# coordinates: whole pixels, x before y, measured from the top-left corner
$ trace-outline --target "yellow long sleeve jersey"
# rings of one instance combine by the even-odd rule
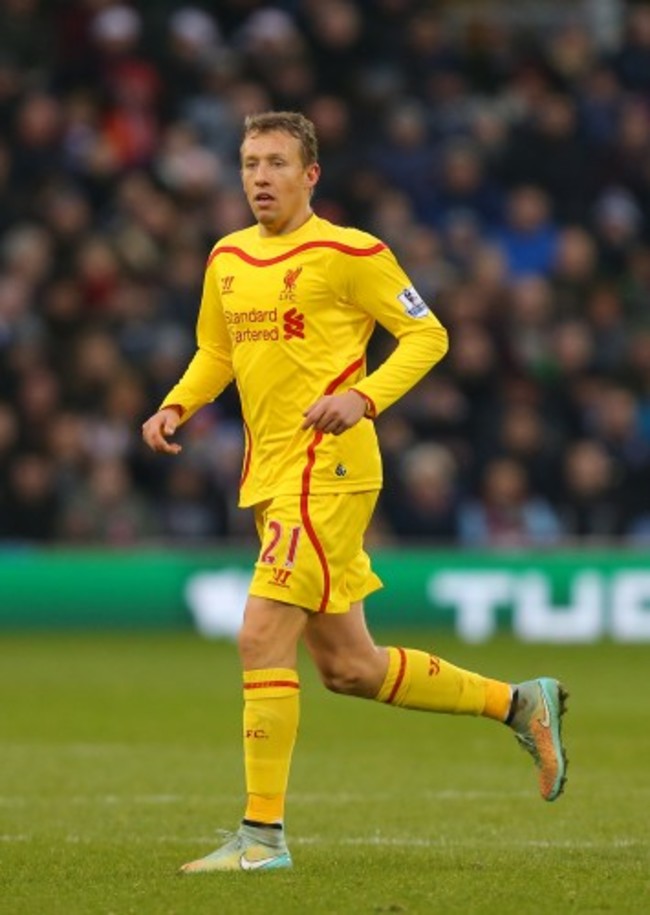
[[[239,503],[244,507],[283,494],[370,491],[382,487],[381,461],[373,421],[366,417],[339,437],[301,428],[304,411],[323,395],[354,389],[367,397],[376,416],[410,389],[447,351],[447,333],[421,299],[385,244],[359,230],[340,227],[313,215],[298,230],[283,236],[262,237],[257,226],[230,234],[217,243],[208,260],[197,327],[198,348],[184,375],[161,404],[182,407],[182,423],[203,405],[215,399],[234,378],[241,401],[246,440]],[[366,348],[376,320],[399,341],[395,349],[377,370],[366,376]]]

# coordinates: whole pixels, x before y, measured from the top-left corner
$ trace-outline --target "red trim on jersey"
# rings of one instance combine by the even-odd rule
[[[313,527],[309,513],[309,502],[311,475],[316,458],[316,448],[321,441],[324,433],[318,429],[307,449],[307,462],[304,469],[302,479],[301,504],[301,517],[305,529],[319,559],[323,572],[323,595],[317,612],[324,612],[328,603],[331,588],[330,584],[331,580],[326,556],[323,548]],[[364,362],[363,355],[349,365],[343,372],[327,385],[324,395],[329,395],[352,374],[360,368]]]
[[[252,689],[266,688],[281,687],[285,687],[299,689],[299,682],[288,680],[270,680],[268,681],[245,683],[243,685],[245,690]]]
[[[367,407],[366,414],[367,418],[375,418],[377,414],[377,409],[375,404],[373,400],[370,396],[359,390],[355,387],[351,387],[349,390],[353,391],[361,396],[366,402]],[[369,407],[370,412],[367,411]]]
[[[303,251],[314,248],[330,248],[352,256],[362,257],[377,254],[386,248],[385,244],[380,242],[368,248],[358,248],[335,241],[317,240],[303,243],[288,251],[274,257],[266,259],[261,259],[254,257],[238,246],[218,246],[211,253],[205,266],[209,266],[218,254],[227,253],[233,254],[252,266],[263,267],[270,266],[281,262]]]
[[[390,693],[386,701],[389,705],[393,702],[403,681],[406,669],[407,657],[403,648],[396,648],[400,655],[400,664],[396,680]]]
[[[252,440],[249,428],[245,420],[242,420],[245,433],[245,450],[240,481],[240,488],[244,483],[249,473],[252,451]]]
[[[328,385],[325,390],[325,395],[330,395],[352,374],[364,364],[364,356],[361,356],[347,367],[347,368]]]

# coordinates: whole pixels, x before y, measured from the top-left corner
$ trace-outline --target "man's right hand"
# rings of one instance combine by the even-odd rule
[[[146,444],[155,452],[169,454],[179,454],[183,448],[179,444],[167,442],[167,438],[175,433],[180,421],[179,411],[172,407],[162,409],[149,418],[142,426],[142,437]]]

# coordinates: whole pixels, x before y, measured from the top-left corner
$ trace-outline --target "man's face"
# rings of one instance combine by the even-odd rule
[[[305,167],[302,160],[300,143],[297,138],[283,131],[271,131],[267,133],[253,133],[245,138],[241,149],[242,179],[245,193],[252,211],[264,234],[284,234],[298,228],[304,221],[310,211],[309,203],[312,190],[318,179],[320,167],[315,163]]]

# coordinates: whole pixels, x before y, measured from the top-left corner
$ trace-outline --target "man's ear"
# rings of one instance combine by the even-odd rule
[[[320,177],[321,171],[319,163],[313,163],[306,169],[306,183],[309,188],[313,189],[316,185]]]

